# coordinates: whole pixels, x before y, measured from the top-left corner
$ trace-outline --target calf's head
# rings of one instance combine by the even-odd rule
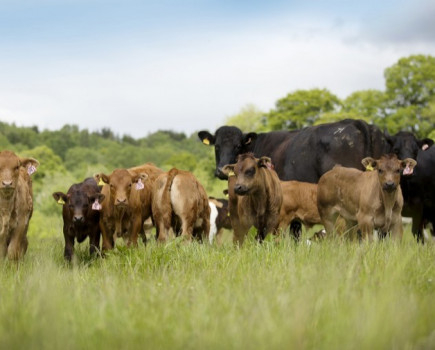
[[[13,192],[17,184],[21,169],[25,168],[29,175],[36,171],[36,167],[40,164],[35,159],[31,158],[20,158],[13,152],[5,150],[0,152],[0,189],[3,195]]]
[[[252,153],[247,153],[239,156],[236,164],[227,165],[223,168],[223,172],[228,176],[236,176],[236,182],[234,186],[234,192],[238,195],[246,195],[250,193],[255,192],[261,185],[261,179],[259,175],[260,168],[272,168],[272,163],[270,157],[262,157],[259,159],[255,158]]]
[[[96,175],[97,183],[99,179],[110,187],[110,202],[117,207],[123,207],[128,206],[130,194],[131,194],[132,186],[135,186],[137,190],[141,190],[143,187],[143,181],[147,179],[148,175],[144,173],[133,175],[125,169],[116,169],[109,175],[103,174]]]
[[[73,185],[67,195],[62,192],[54,192],[52,195],[56,202],[63,205],[69,212],[71,217],[74,224],[79,225],[85,223],[85,219],[89,210],[99,210],[100,207],[94,205],[97,203],[101,203],[105,198],[104,194],[98,193],[93,194],[89,195],[80,189],[80,185]]]
[[[198,136],[204,144],[214,146],[215,148],[215,157],[216,163],[215,176],[222,180],[227,179],[227,175],[223,171],[223,167],[226,165],[235,163],[238,155],[249,151],[252,147],[257,135],[256,133],[252,133],[244,134],[239,128],[232,126],[222,126],[216,130],[215,135],[210,134],[208,131],[202,131],[198,132]]]
[[[428,138],[418,139],[413,133],[405,131],[401,131],[391,137],[386,131],[385,136],[392,152],[397,155],[399,159],[404,159],[408,158],[417,159],[417,155],[419,150],[425,150],[433,145],[434,141]],[[405,173],[403,175],[411,175]]]
[[[413,169],[417,163],[414,159],[408,158],[404,160],[399,160],[395,154],[389,154],[381,157],[380,159],[376,160],[370,157],[364,158],[362,161],[363,166],[367,169],[377,171],[379,182],[381,186],[382,190],[391,193],[395,191],[399,185],[400,181],[400,174],[402,170],[408,169],[408,171]]]

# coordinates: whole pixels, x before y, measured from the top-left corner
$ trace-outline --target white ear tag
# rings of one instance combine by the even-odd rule
[[[29,175],[31,175],[36,172],[37,169],[36,168],[34,165],[30,165],[29,167],[28,165],[27,171]]]
[[[136,190],[142,190],[144,188],[144,184],[143,184],[141,179],[139,178],[137,183],[136,184]]]
[[[102,207],[98,200],[99,199],[95,199],[94,203],[92,204],[92,208],[93,210],[97,210],[98,211],[102,209]]]

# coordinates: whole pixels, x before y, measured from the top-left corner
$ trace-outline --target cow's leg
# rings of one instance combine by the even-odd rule
[[[103,252],[107,250],[112,250],[114,247],[114,241],[113,236],[112,236],[104,223],[100,221],[100,227],[102,238],[102,248]]]
[[[418,243],[420,242],[424,245],[423,226],[424,228],[423,221],[423,212],[422,214],[423,209],[420,211],[417,210],[414,214],[415,214],[412,218],[412,232]]]
[[[372,221],[370,216],[360,212],[360,213],[357,214],[358,225],[358,229],[360,230],[361,235],[361,239],[368,240],[370,240],[369,241],[373,239],[373,229],[374,229]]]
[[[394,240],[401,240],[403,236],[403,228],[401,214],[399,213],[393,213],[392,217],[391,230],[391,235]]]
[[[249,227],[234,227],[233,242],[235,245],[242,246],[242,245],[247,234],[249,230]]]
[[[7,255],[10,260],[17,260],[23,258],[27,250],[28,245],[28,241],[26,236],[28,225],[29,218],[26,218],[19,222],[15,230],[10,239],[7,250]]]
[[[0,232],[0,258],[5,258],[7,253],[8,244],[7,239],[6,229],[4,229],[3,232]]]
[[[139,233],[143,227],[143,221],[141,216],[140,213],[133,213],[133,222],[131,227],[131,231],[127,245],[130,246],[135,246],[135,248],[138,244],[137,240],[138,242]]]
[[[192,239],[193,233],[193,229],[195,218],[194,220],[193,215],[189,215],[188,217],[185,217],[181,219],[182,221],[181,231],[181,236],[185,239],[189,241],[193,240]]]
[[[210,225],[210,218],[206,215],[204,214],[202,218],[202,223],[201,227],[202,233],[202,237],[207,241],[209,241]]]
[[[71,234],[67,231],[69,230],[64,229],[64,238],[65,242],[64,255],[65,260],[69,261],[70,262],[74,253],[74,235]]]
[[[297,240],[298,242],[302,232],[302,226],[301,222],[297,220],[293,220],[290,224],[290,234],[291,236],[296,242]]]
[[[90,235],[89,240],[90,238],[90,255],[92,255],[99,251],[100,247],[100,232],[99,227],[96,227]]]

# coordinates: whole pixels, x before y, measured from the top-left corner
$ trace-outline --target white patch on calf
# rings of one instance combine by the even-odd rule
[[[218,211],[215,204],[210,201],[209,200],[209,205],[211,210],[210,213],[210,224],[209,241],[211,245],[213,241],[213,240],[217,233],[216,219],[218,215]]]

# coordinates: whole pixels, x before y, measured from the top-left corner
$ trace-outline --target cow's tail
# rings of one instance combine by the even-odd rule
[[[179,172],[177,168],[172,168],[168,173],[165,186],[162,195],[162,203],[166,203],[166,209],[163,214],[165,227],[169,229],[172,225],[172,219],[173,211],[171,199],[171,189],[173,181],[175,177]]]

